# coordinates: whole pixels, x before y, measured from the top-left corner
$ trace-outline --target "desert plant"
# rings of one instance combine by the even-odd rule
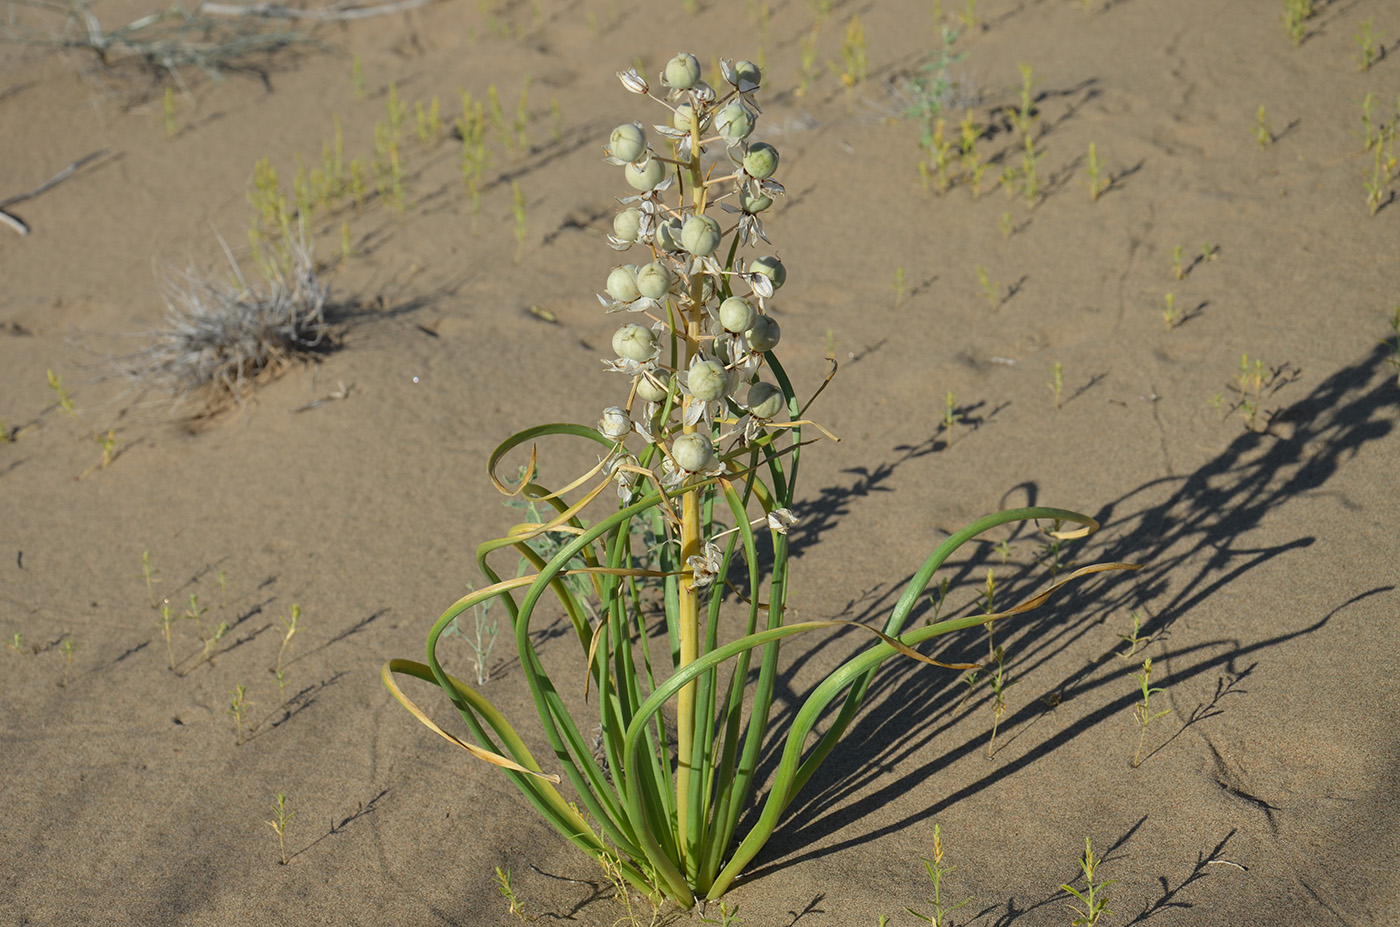
[[[286,827],[290,820],[297,812],[287,810],[286,804],[287,796],[279,791],[274,797],[272,808],[274,815],[273,819],[265,822],[276,833],[279,843],[280,865],[287,865],[289,860],[286,849],[285,838]]]
[[[1166,329],[1169,331],[1177,324],[1180,319],[1180,315],[1176,307],[1176,298],[1174,292],[1168,292],[1164,294],[1162,315]]]
[[[1392,314],[1388,321],[1394,336],[1394,343],[1389,345],[1395,353],[1387,360],[1397,370],[1397,385],[1400,385],[1400,304],[1396,304]],[[1383,345],[1388,342],[1381,340]]]
[[[1073,927],[1095,927],[1101,917],[1113,913],[1106,907],[1107,899],[1102,893],[1107,886],[1115,884],[1117,880],[1094,883],[1095,873],[1102,860],[1093,855],[1091,839],[1086,837],[1084,855],[1079,861],[1085,886],[1083,891],[1075,888],[1068,884],[1062,884],[1061,889],[1071,894],[1084,905],[1083,910],[1071,904],[1067,905],[1076,915],[1072,922]]]
[[[233,717],[236,733],[236,745],[241,745],[244,740],[244,731],[243,720],[246,709],[253,704],[246,696],[246,686],[239,684],[234,688],[227,713]]]
[[[853,14],[847,25],[841,50],[843,65],[841,80],[849,88],[865,80],[868,68],[867,48],[864,30],[857,15]]]
[[[283,627],[283,634],[273,672],[279,686],[279,690],[285,690],[285,675],[284,660],[291,647],[293,638],[299,629],[299,620],[301,616],[301,609],[298,604],[292,603],[288,617],[280,617],[279,619]]]
[[[1256,121],[1253,132],[1258,146],[1262,149],[1267,149],[1275,141],[1275,136],[1269,124],[1266,113],[1265,105],[1260,105],[1256,114]]]
[[[782,333],[772,311],[787,270],[775,257],[740,255],[746,222],[779,194],[777,148],[746,139],[756,120],[760,73],[750,61],[724,61],[719,89],[700,83],[699,60],[685,53],[666,63],[657,95],[634,68],[618,75],[630,92],[687,106],[687,128],[658,127],[667,148],[657,152],[640,122],[615,128],[606,157],[632,189],[608,239],[618,251],[643,243],[651,264],[613,268],[600,299],[606,309],[650,314],[617,329],[605,367],[624,378],[626,401],[604,409],[597,427],[548,423],[512,435],[494,451],[487,470],[501,491],[548,503],[557,514],[548,521],[478,546],[478,565],[490,584],[458,599],[428,632],[427,663],[391,659],[381,670],[386,687],[420,722],[476,757],[496,765],[560,834],[648,896],[658,891],[687,908],[699,897],[719,899],[769,840],[782,814],[849,727],[880,665],[897,654],[930,665],[966,670],[974,664],[945,664],[914,649],[920,643],[1036,608],[1069,579],[1127,564],[1101,564],[1077,570],[1020,605],[1000,613],[945,620],[904,630],[932,577],[949,556],[980,534],[1013,521],[1060,519],[1083,527],[1060,537],[1083,536],[1098,526],[1089,516],[1043,507],[1014,509],[982,518],[948,538],[925,560],[881,629],[843,620],[788,620],[788,540],[805,428],[818,428],[775,354]],[[508,719],[476,689],[449,674],[440,661],[440,638],[461,613],[487,600],[499,601],[510,621],[520,663],[559,774],[542,769]],[[782,640],[836,626],[873,634],[877,640],[829,674],[795,711],[787,731],[770,729]],[[599,716],[584,723],[570,712],[542,662],[531,623],[547,593],[556,597],[579,644],[583,675]],[[537,441],[580,438],[602,450],[601,462],[557,493],[538,481]],[[470,734],[459,737],[434,723],[399,687],[400,674],[432,683],[448,696]],[[649,648],[652,608],[663,613],[670,666],[654,666]],[[762,808],[752,810],[762,755],[784,740]],[[491,555],[511,547],[535,572],[503,580]],[[508,454],[531,447],[526,477],[508,486],[497,474]],[[727,230],[709,214],[719,198],[734,198],[744,214]],[[585,508],[610,488],[619,494],[615,511],[585,522]],[[633,523],[652,522],[664,541],[651,549],[634,544]],[[547,562],[528,542],[549,533],[566,540]],[[723,148],[728,166],[705,175],[701,154]],[[565,582],[574,575],[589,580],[589,605]],[[555,788],[567,776],[577,807]],[[825,732],[808,747],[808,738],[820,718]],[[666,202],[678,177],[683,198]],[[658,593],[642,588],[648,579],[660,580]]]
[[[24,642],[24,635],[20,632],[14,632],[12,636],[5,642],[7,647],[20,655],[24,655],[25,651]]]
[[[997,311],[1001,303],[1001,288],[999,283],[991,280],[985,268],[981,265],[975,265],[975,271],[984,297],[988,302],[989,306],[993,312]]]
[[[1140,723],[1138,745],[1132,760],[1133,769],[1140,765],[1141,753],[1148,725],[1153,721],[1170,713],[1170,708],[1154,712],[1150,703],[1151,696],[1165,691],[1164,689],[1149,687],[1152,670],[1152,661],[1150,657],[1144,661],[1141,674],[1133,674],[1134,678],[1139,679],[1142,701],[1134,705],[1134,715]]]
[[[155,583],[160,582],[157,575],[158,571],[154,567],[151,561],[150,550],[146,548],[143,552],[141,559],[142,569],[142,577],[146,586],[150,603],[153,609],[158,607],[153,587]]]
[[[1047,385],[1054,397],[1055,407],[1057,410],[1061,407],[1063,386],[1063,367],[1062,362],[1057,361],[1052,364],[1052,378]]]
[[[1098,156],[1095,142],[1090,142],[1086,172],[1089,179],[1091,197],[1095,202],[1100,196],[1112,183],[1112,177],[1102,178],[1102,164]]]
[[[1358,47],[1358,70],[1367,71],[1383,52],[1384,44],[1380,36],[1373,33],[1373,19],[1369,18],[1362,21],[1354,38],[1355,42]]]
[[[74,654],[77,648],[75,640],[71,637],[65,637],[60,646],[60,650],[65,659],[65,663],[64,674],[60,685],[64,687],[68,686],[74,660]]]
[[[932,914],[925,914],[909,907],[904,908],[908,913],[926,922],[932,927],[950,927],[946,918],[954,911],[970,902],[970,898],[949,906],[943,906],[941,878],[956,870],[956,866],[943,867],[944,852],[941,839],[941,826],[935,823],[933,842],[933,858],[921,858],[924,864],[933,887]]]

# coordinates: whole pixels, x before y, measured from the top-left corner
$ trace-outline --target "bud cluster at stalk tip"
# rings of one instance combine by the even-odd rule
[[[786,270],[776,255],[745,255],[744,250],[768,242],[760,217],[785,190],[775,177],[781,161],[774,145],[758,140],[760,108],[755,98],[761,86],[761,70],[751,62],[722,60],[718,87],[706,82],[697,56],[681,52],[665,63],[654,87],[633,68],[618,75],[623,87],[668,109],[668,117],[650,126],[636,120],[617,126],[609,136],[604,160],[621,168],[623,183],[634,192],[622,197],[607,242],[618,252],[640,247],[649,253],[632,263],[615,266],[607,274],[598,299],[607,312],[628,312],[631,319],[616,330],[606,367],[632,381],[625,405],[607,407],[599,423],[600,433],[618,443],[609,467],[623,498],[630,500],[638,466],[616,467],[614,461],[637,459],[624,445],[633,433],[659,449],[660,482],[671,487],[721,472],[736,452],[766,437],[792,400],[775,384],[762,379],[768,355],[780,342],[780,324],[772,317],[774,296],[786,280]]]

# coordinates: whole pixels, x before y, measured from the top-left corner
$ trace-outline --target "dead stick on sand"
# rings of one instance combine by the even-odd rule
[[[399,2],[366,7],[346,7],[338,5],[322,10],[308,10],[289,7],[279,4],[266,2],[250,4],[202,3],[195,10],[212,16],[277,18],[286,19],[308,19],[320,21],[338,21],[359,19],[402,12],[428,4],[436,0],[401,0]]]
[[[23,221],[6,211],[6,207],[18,202],[36,197],[72,176],[80,168],[91,161],[107,153],[108,149],[104,148],[75,161],[46,181],[30,191],[13,196],[0,201],[0,220],[22,236],[29,234],[29,228]]]

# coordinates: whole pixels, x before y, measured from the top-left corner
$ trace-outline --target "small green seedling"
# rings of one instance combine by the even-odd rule
[[[995,741],[998,733],[999,723],[1006,710],[1005,690],[1013,683],[1006,680],[1004,669],[1004,649],[999,646],[995,649],[994,658],[996,665],[996,671],[989,676],[989,682],[993,696],[992,709],[994,718],[987,750],[987,756],[990,760],[994,755]]]
[[[1089,186],[1092,200],[1096,201],[1100,196],[1112,183],[1112,177],[1103,175],[1101,162],[1097,154],[1096,144],[1090,141],[1086,171],[1089,179]]]
[[[150,549],[143,550],[141,561],[142,565],[142,576],[146,585],[152,609],[157,608],[158,604],[154,595],[153,585],[160,581],[157,576],[157,570],[153,567],[150,557]]]
[[[1371,216],[1376,215],[1387,198],[1388,172],[1385,168],[1384,146],[1378,142],[1374,147],[1375,154],[1372,171],[1364,183],[1367,194],[1367,204]]]
[[[1009,239],[1014,231],[1013,219],[1011,213],[1007,211],[1003,213],[1000,222],[1000,228],[1003,235],[1004,239]]]
[[[1164,689],[1149,687],[1152,665],[1151,657],[1143,662],[1143,673],[1132,675],[1140,681],[1142,701],[1134,705],[1134,713],[1140,723],[1139,739],[1137,748],[1132,761],[1133,768],[1137,768],[1140,764],[1141,753],[1147,727],[1151,722],[1170,713],[1170,708],[1154,712],[1150,704],[1151,696],[1165,691]]]
[[[964,11],[959,15],[961,20],[966,29],[970,30],[975,28],[980,24],[976,17],[976,0],[966,0]]]
[[[167,599],[161,606],[162,633],[167,645],[171,672],[176,671],[176,661],[173,649],[172,627],[174,622],[171,607]]]
[[[933,914],[925,914],[909,907],[904,908],[907,912],[934,927],[949,927],[946,917],[972,900],[969,898],[948,907],[943,906],[941,881],[942,877],[956,870],[956,866],[942,867],[944,852],[941,840],[940,826],[935,824],[933,841],[934,849],[932,858],[921,858],[933,886]]]
[[[1051,531],[1047,532],[1048,540],[1040,544],[1041,552],[1038,558],[1045,563],[1051,574],[1052,579],[1057,578],[1058,573],[1064,566],[1060,558],[1062,551],[1063,539],[1058,536],[1061,525],[1060,521],[1056,520]]]
[[[162,110],[165,133],[167,138],[174,138],[178,133],[178,125],[176,120],[175,101],[175,91],[173,86],[167,85],[165,89]]]
[[[1201,248],[1201,260],[1204,262],[1212,262],[1218,257],[1219,248],[1208,241],[1202,243]]]
[[[510,914],[518,917],[523,921],[531,921],[535,918],[527,916],[524,908],[516,895],[511,882],[511,870],[507,868],[495,867],[495,875],[498,889],[504,898],[508,901]]]
[[[1374,94],[1369,93],[1363,98],[1361,114],[1363,149],[1370,152],[1372,146],[1380,143],[1382,134],[1377,128],[1372,113],[1372,108],[1374,100]]]
[[[186,613],[181,616],[183,619],[192,620],[196,623],[198,633],[202,641],[207,641],[202,625],[202,616],[210,609],[199,606],[197,594],[192,593],[189,599],[189,603]]]
[[[415,101],[416,135],[420,145],[427,146],[438,140],[442,132],[442,124],[439,100],[435,95],[427,108],[421,101]]]
[[[817,65],[819,54],[818,44],[822,19],[818,19],[814,24],[812,30],[800,41],[800,67],[797,86],[795,92],[798,97],[804,96],[811,85],[821,74],[821,70]]]
[[[6,646],[19,655],[24,655],[24,640],[22,632],[15,632],[10,639],[6,640]]]
[[[284,659],[291,646],[292,639],[298,629],[298,624],[301,613],[300,605],[294,603],[291,607],[290,617],[283,617],[279,619],[284,629],[284,633],[279,650],[276,664],[273,671],[279,686],[279,690],[285,689],[285,682]]]
[[[1029,133],[1025,136],[1023,152],[1021,158],[1022,166],[1023,190],[1028,209],[1034,208],[1039,198],[1040,189],[1036,167],[1037,162],[1043,157],[1043,153],[1037,153],[1035,149],[1034,137]]]
[[[1063,380],[1063,367],[1061,362],[1057,361],[1052,364],[1052,379],[1047,385],[1054,397],[1056,410],[1060,409],[1062,400]]]
[[[1033,96],[1032,91],[1033,83],[1032,68],[1026,64],[1020,64],[1018,67],[1022,77],[1021,98],[1020,110],[1013,115],[1018,129],[1023,136],[1029,136],[1032,119]]]
[[[945,396],[945,406],[941,423],[945,430],[949,430],[962,420],[963,416],[956,409],[955,398],[953,393],[950,389]]]
[[[1079,861],[1086,887],[1083,892],[1067,884],[1062,884],[1061,889],[1071,894],[1084,905],[1084,910],[1072,904],[1066,904],[1076,915],[1072,923],[1073,927],[1095,927],[1101,917],[1113,913],[1106,907],[1107,898],[1102,895],[1103,890],[1118,880],[1112,880],[1095,884],[1094,879],[1096,870],[1103,860],[1095,858],[1092,849],[1091,839],[1086,837],[1084,857]]]
[[[1167,330],[1169,331],[1176,326],[1179,320],[1179,316],[1175,301],[1175,296],[1173,292],[1167,292],[1164,296],[1164,300],[1162,316]]]
[[[894,304],[897,309],[908,292],[905,270],[901,265],[895,271],[893,287],[895,292],[895,299]]]
[[[986,268],[977,264],[975,268],[979,283],[992,311],[996,312],[1000,304],[1000,284],[989,279]]]
[[[215,630],[212,636],[205,641],[204,649],[199,657],[186,673],[187,674],[203,662],[211,660],[216,647],[229,630],[228,622],[221,622]]]
[[[841,52],[844,67],[841,76],[841,81],[846,87],[851,88],[865,80],[868,69],[868,64],[865,33],[857,15],[853,14],[847,25],[843,41]]]
[[[930,625],[937,622],[942,609],[945,603],[950,584],[950,578],[945,577],[930,595],[930,605],[932,610],[925,623]]]
[[[1140,644],[1144,645],[1151,641],[1142,641],[1139,635],[1141,627],[1141,617],[1137,611],[1133,609],[1130,613],[1133,628],[1129,634],[1118,634],[1120,639],[1129,644],[1130,650],[1126,653],[1119,653],[1118,656],[1130,660],[1135,654]]]
[[[55,394],[60,410],[67,415],[76,418],[74,401],[63,385],[59,376],[50,368],[47,373],[48,386]]]
[[[219,586],[220,592],[220,607],[223,608],[227,606],[226,594],[227,582],[228,577],[225,570],[220,570],[216,575],[216,580]]]
[[[701,923],[716,925],[719,927],[731,927],[739,923],[738,910],[737,904],[731,909],[726,902],[721,901],[719,905],[719,918],[700,917]]]
[[[244,740],[243,718],[247,708],[254,704],[246,698],[246,686],[239,684],[235,686],[227,713],[233,717],[236,731],[236,744],[241,746]]]
[[[1373,19],[1368,18],[1360,23],[1360,27],[1354,38],[1359,50],[1357,59],[1359,71],[1367,71],[1380,55],[1383,48],[1383,42],[1379,35],[1373,35]]]
[[[1014,545],[1010,545],[1009,538],[1004,538],[997,543],[995,548],[1004,564],[1008,562],[1014,550]]]
[[[1265,105],[1260,105],[1257,111],[1254,132],[1255,137],[1260,149],[1266,149],[1270,147],[1275,138],[1267,120]]]
[[[285,830],[288,823],[296,812],[287,810],[286,803],[287,796],[279,791],[274,798],[274,802],[271,806],[275,815],[274,819],[264,822],[276,832],[279,841],[280,865],[288,865],[288,858],[285,841]]]
[[[1295,46],[1301,44],[1307,33],[1306,21],[1313,16],[1313,9],[1312,0],[1284,0],[1284,21],[1286,29]]]
[[[69,637],[63,640],[59,647],[65,658],[65,666],[63,678],[61,682],[61,686],[66,687],[69,681],[74,659],[74,654],[77,646],[73,638]]]
[[[1223,393],[1217,392],[1207,398],[1207,405],[1216,411],[1220,421],[1224,420],[1229,411],[1225,407],[1225,403]]]
[[[1187,274],[1187,270],[1183,264],[1183,246],[1178,244],[1172,248],[1172,269],[1175,279],[1180,280],[1184,279]]]

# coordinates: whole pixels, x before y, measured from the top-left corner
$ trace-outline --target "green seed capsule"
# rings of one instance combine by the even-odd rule
[[[633,208],[629,208],[622,211],[614,218],[613,223],[614,236],[624,241],[635,242],[638,238],[642,216],[640,210]]]
[[[617,126],[611,133],[609,145],[609,149],[614,158],[628,162],[634,162],[640,159],[647,150],[645,133],[642,127],[636,124],[626,124]]]
[[[752,261],[748,268],[750,272],[762,274],[768,278],[775,290],[782,287],[786,279],[786,270],[782,263],[775,256],[762,256]]]
[[[716,463],[712,442],[707,436],[697,433],[679,435],[673,442],[671,452],[675,461],[680,467],[689,472],[699,472],[712,469]]]
[[[693,88],[700,79],[701,67],[695,56],[687,53],[680,53],[670,60],[664,68],[663,79],[666,84],[675,89],[686,90]]]
[[[673,114],[672,121],[672,125],[675,129],[686,132],[691,130],[691,124],[693,109],[690,103],[683,103],[678,106]]]
[[[754,115],[745,107],[737,101],[731,101],[722,108],[714,119],[714,125],[719,134],[728,141],[733,142],[741,141],[750,135],[754,127]]]
[[[765,352],[773,349],[780,341],[780,325],[770,317],[762,315],[757,315],[751,327],[745,333],[745,340],[750,350],[756,352]]]
[[[777,387],[767,383],[759,382],[750,387],[747,398],[747,410],[757,418],[764,420],[771,419],[780,413],[785,404],[785,398]]]
[[[761,81],[761,72],[758,66],[750,61],[741,59],[734,62],[733,68],[735,79],[742,85],[752,85],[752,88],[757,88]]]
[[[688,372],[687,385],[692,395],[697,399],[704,402],[716,401],[724,396],[728,391],[728,374],[723,365],[713,360],[705,360],[692,364]]]
[[[641,295],[653,299],[661,299],[669,290],[673,281],[669,269],[663,264],[654,262],[644,265],[638,269],[636,276],[636,285]]]
[[[671,218],[658,225],[654,234],[655,245],[663,251],[674,252],[682,250],[681,241],[681,233],[682,227],[679,219]]]
[[[774,201],[769,197],[761,193],[751,193],[747,190],[741,190],[738,197],[740,206],[743,212],[751,215],[761,213],[770,207]]]
[[[645,402],[663,402],[669,393],[667,386],[655,383],[646,377],[640,377],[637,386],[636,395]]]
[[[629,324],[623,326],[616,331],[612,339],[612,347],[618,357],[639,362],[650,360],[656,353],[656,339],[654,333],[649,329],[637,324]]]
[[[624,177],[629,186],[637,190],[645,192],[651,190],[664,181],[667,171],[664,163],[654,158],[650,158],[641,166],[630,162],[624,166]]]
[[[604,411],[598,425],[598,430],[605,436],[613,440],[617,440],[627,436],[632,429],[632,423],[626,412],[617,407],[608,407]]]
[[[634,265],[625,265],[614,268],[609,274],[605,288],[608,295],[618,302],[627,303],[637,299],[640,295],[637,280],[637,271]]]
[[[687,251],[697,256],[705,256],[714,252],[720,242],[721,232],[718,222],[711,217],[704,215],[693,215],[686,218],[681,233],[681,246]]]
[[[719,307],[719,315],[721,323],[726,331],[736,334],[745,332],[752,327],[757,314],[752,304],[746,299],[736,296],[724,300]]]
[[[776,170],[779,162],[779,155],[777,149],[766,143],[760,142],[752,145],[743,160],[743,166],[746,173],[759,180],[766,179],[772,176]]]

